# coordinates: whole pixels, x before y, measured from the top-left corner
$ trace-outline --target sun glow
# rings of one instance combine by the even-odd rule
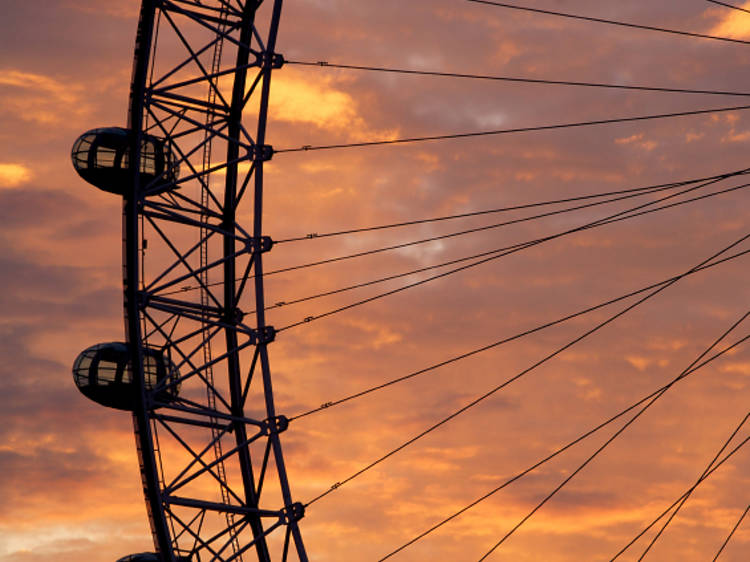
[[[750,14],[742,12],[738,10],[723,10],[721,20],[713,27],[710,32],[712,34],[738,39],[746,39],[750,38]],[[744,9],[750,10],[750,1],[747,1],[737,7]]]

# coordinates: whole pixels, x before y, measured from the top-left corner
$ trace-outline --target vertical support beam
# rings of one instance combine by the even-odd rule
[[[283,0],[274,0],[273,10],[262,71],[261,97],[256,140],[257,145],[254,184],[253,236],[258,240],[263,236],[262,214],[263,210],[263,174],[264,166],[263,149],[265,141],[272,70]],[[259,342],[259,353],[267,415],[270,420],[276,416],[268,351],[266,342]],[[291,492],[284,462],[279,434],[274,431],[269,437],[273,451],[283,498],[287,509],[291,508],[293,503]],[[259,333],[264,333],[266,328],[262,252],[255,255],[255,289],[257,328]],[[293,519],[288,523],[299,559],[303,562],[308,561],[297,519]]]
[[[247,70],[250,54],[249,47],[251,43],[256,11],[261,3],[249,1],[245,4],[237,54],[236,66],[227,133],[229,139],[240,139]],[[223,250],[225,258],[236,254],[235,247],[236,241],[234,237],[236,216],[239,144],[229,140],[227,148],[227,162],[225,188],[223,227],[226,233],[223,238]],[[228,352],[227,363],[232,409],[232,414],[240,418],[244,416],[242,375],[239,357],[237,332],[230,327],[225,330],[226,343]],[[238,455],[242,476],[246,502],[249,507],[259,507],[253,468],[247,441],[246,428],[242,422],[236,421],[233,430],[239,450]],[[225,260],[224,269],[224,321],[231,326],[236,326],[237,320],[235,312],[237,308],[236,295],[236,269],[235,258]],[[255,539],[255,548],[260,562],[271,561],[261,518],[255,515],[246,515]]]
[[[151,423],[152,415],[144,382],[141,284],[141,240],[140,223],[144,202],[140,184],[141,151],[150,71],[157,12],[163,5],[162,0],[142,0],[137,37],[129,106],[128,125],[131,132],[130,144],[131,188],[123,197],[123,255],[125,324],[133,375],[142,399],[136,406],[133,415],[144,492],[156,550],[162,562],[175,562],[178,558],[170,531],[173,521],[165,510],[157,446]],[[245,547],[254,546],[259,562],[271,562],[266,535],[280,524],[280,520],[265,529],[258,509],[260,492],[257,488],[244,419],[244,391],[237,328],[239,322],[236,280],[236,239],[238,163],[241,149],[238,139],[242,137],[242,117],[245,104],[248,66],[253,55],[250,48],[254,38],[256,13],[264,0],[247,0],[242,6],[231,106],[227,121],[227,162],[222,227],[224,293],[221,309],[227,349],[226,358],[231,407],[233,433],[237,442],[237,458],[242,477],[244,493],[243,502],[251,509],[242,512],[255,539]],[[256,240],[262,240],[263,181],[263,162],[270,156],[264,148],[271,74],[275,62],[274,52],[282,5],[282,0],[273,0],[270,29],[261,69],[262,81],[258,133],[255,149],[255,188],[253,229]],[[269,419],[276,419],[266,337],[274,331],[267,329],[264,312],[262,249],[259,243],[252,261],[255,274],[255,297],[259,312],[257,329],[258,339],[256,354],[262,374],[265,406]],[[268,435],[268,449],[273,451],[284,503],[283,520],[288,526],[283,557],[286,561],[290,536],[301,561],[308,562],[297,523],[304,509],[292,501],[278,431],[275,427]]]
[[[135,435],[145,499],[156,551],[164,562],[174,562],[174,557],[169,530],[161,499],[158,468],[156,462],[146,401],[141,344],[140,305],[139,293],[140,279],[140,258],[139,207],[143,201],[140,192],[140,152],[143,123],[143,111],[154,28],[156,7],[155,0],[142,0],[136,42],[129,104],[128,127],[131,132],[130,144],[131,190],[123,195],[123,269],[125,330],[133,379],[139,387],[141,399],[133,412]]]

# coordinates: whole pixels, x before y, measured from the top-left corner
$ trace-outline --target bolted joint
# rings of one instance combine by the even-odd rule
[[[256,65],[263,68],[278,69],[282,68],[285,63],[285,60],[282,54],[278,53],[271,53],[264,51],[256,54]]]
[[[137,306],[140,310],[144,310],[148,307],[150,300],[150,294],[146,291],[138,291],[136,299],[137,299]]]
[[[289,425],[289,421],[287,417],[282,415],[279,415],[274,417],[264,420],[262,428],[263,433],[265,436],[269,436],[273,434],[279,434],[286,430]]]
[[[305,513],[305,507],[301,502],[297,502],[285,507],[282,511],[281,522],[288,525],[292,523],[296,522],[300,520],[304,517]]]
[[[274,150],[271,145],[262,145],[254,144],[252,151],[252,157],[255,162],[260,162],[269,161],[273,158]]]
[[[228,324],[235,325],[240,325],[244,319],[245,313],[239,308],[236,307],[232,309],[223,309],[221,316],[222,321]]]
[[[143,400],[144,408],[147,410],[153,410],[157,407],[158,400],[155,399],[154,393],[147,390],[145,394],[145,399]]]
[[[265,326],[258,330],[253,330],[253,340],[252,345],[256,345],[272,343],[275,339],[276,334],[276,330],[271,326]]]
[[[270,251],[275,243],[270,236],[262,236],[260,237],[255,237],[247,240],[246,245],[247,251],[252,253],[261,252],[261,253]]]

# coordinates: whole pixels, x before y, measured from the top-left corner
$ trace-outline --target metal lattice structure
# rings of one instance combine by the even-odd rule
[[[272,240],[263,234],[263,165],[274,153],[264,142],[272,71],[284,62],[274,51],[282,6],[281,0],[270,1],[261,9],[261,1],[142,0],[138,29],[129,112],[131,170],[140,170],[144,135],[156,136],[177,155],[172,165],[181,176],[168,186],[132,171],[132,191],[123,194],[125,321],[134,381],[141,381],[141,399],[133,414],[144,492],[158,556],[164,561],[183,560],[307,560],[299,528],[304,508],[293,500],[283,458],[280,436],[289,422],[275,411],[268,348],[275,338],[275,329],[264,322],[263,254],[272,248]],[[159,348],[180,370],[177,380],[164,379],[152,390],[142,384],[144,349]],[[175,400],[159,400],[167,387],[180,385]],[[186,282],[200,284],[199,294],[179,291]],[[252,228],[246,230],[237,218],[252,216]],[[256,310],[254,317],[246,314],[250,306]]]

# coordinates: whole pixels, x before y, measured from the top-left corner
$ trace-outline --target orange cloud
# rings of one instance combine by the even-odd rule
[[[269,111],[274,116],[274,120],[300,124],[308,124],[337,133],[346,132],[347,137],[355,140],[372,139],[373,137],[389,139],[397,136],[397,130],[377,130],[370,126],[362,115],[359,104],[352,95],[338,88],[333,79],[325,77],[312,80],[281,72],[274,78]]]
[[[746,39],[750,38],[750,14],[737,10],[724,10],[714,12],[721,15],[719,22],[712,27],[709,33],[716,35],[739,39]],[[739,8],[750,9],[750,1],[747,1],[742,4],[737,4]]]
[[[0,163],[0,188],[12,188],[17,187],[26,183],[32,178],[32,173],[30,169],[23,164],[11,163]]]
[[[615,143],[619,145],[628,145],[632,144],[641,148],[647,151],[651,151],[658,146],[658,143],[652,140],[644,140],[643,132],[639,134],[635,134],[628,137],[621,138],[615,139]]]
[[[45,125],[58,125],[63,124],[70,119],[71,115],[80,116],[89,112],[90,108],[84,101],[82,86],[61,81],[45,75],[10,68],[0,69],[0,99],[5,112],[12,113],[23,120]]]
[[[118,18],[126,19],[130,21],[138,17],[139,7],[137,3],[102,3],[95,0],[77,0],[72,3],[73,9],[86,13],[101,14]]]

